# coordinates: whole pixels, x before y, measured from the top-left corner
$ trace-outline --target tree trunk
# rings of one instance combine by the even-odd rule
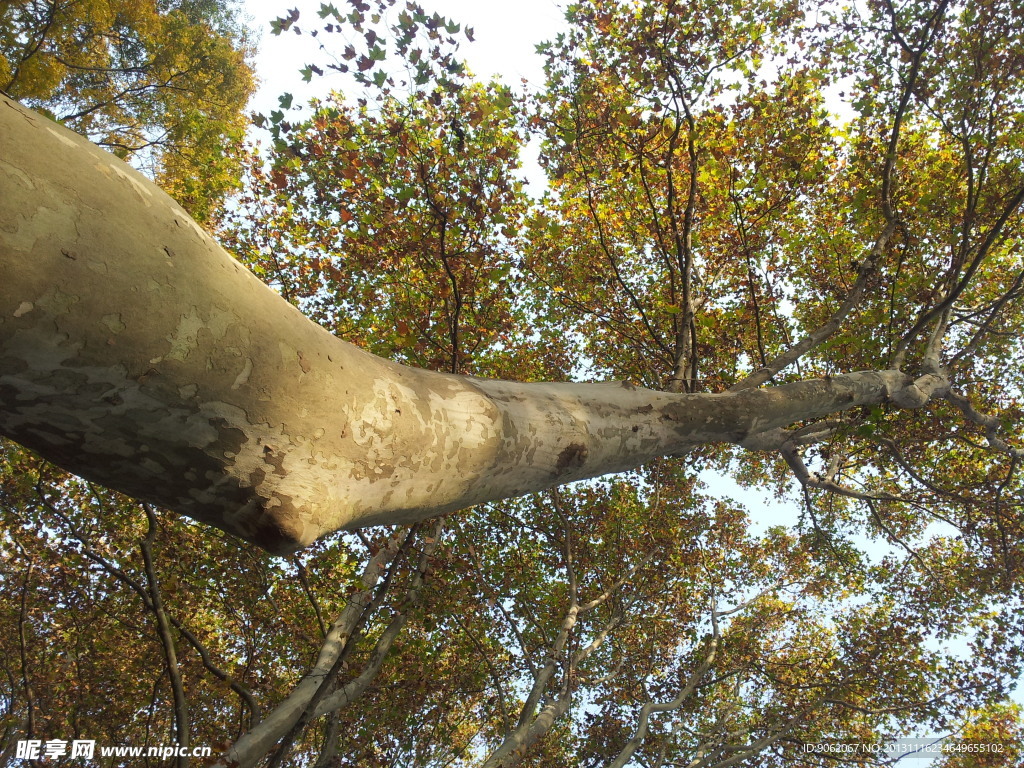
[[[116,158],[46,118],[3,97],[0,117],[0,432],[81,476],[227,530],[276,554],[292,551],[331,531],[384,523],[407,523],[471,505],[625,469],[701,443],[744,440],[767,430],[863,404],[881,402],[906,386],[910,378],[896,371],[868,372],[728,394],[668,394],[621,384],[530,384],[474,379],[408,368],[367,354],[309,321],[226,253],[156,186]]]

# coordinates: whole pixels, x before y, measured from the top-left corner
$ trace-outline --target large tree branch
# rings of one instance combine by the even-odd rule
[[[252,766],[277,746],[274,759],[283,758],[293,740],[315,714],[315,710],[331,690],[368,618],[381,603],[394,572],[394,559],[411,540],[407,532],[398,529],[389,539],[386,545],[371,556],[361,576],[363,589],[353,594],[339,616],[331,626],[313,666],[294,687],[286,698],[255,727],[243,735],[222,758],[225,765]],[[377,586],[383,575],[385,582],[382,588]]]
[[[330,531],[388,523],[409,523],[484,502],[541,490],[570,481],[631,469],[659,456],[714,442],[741,442],[760,432],[897,397],[911,381],[899,371],[862,372],[756,390],[719,394],[660,393],[624,384],[531,384],[475,379],[408,368],[367,354],[315,325],[230,257],[160,190],[118,160],[65,129],[5,98],[0,105],[0,200],[5,201],[0,224],[0,431],[77,474],[232,532],[275,553],[289,553]]]

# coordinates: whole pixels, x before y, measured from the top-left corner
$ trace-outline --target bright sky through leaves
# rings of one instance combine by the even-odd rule
[[[554,36],[565,26],[561,4],[555,0],[531,0],[475,2],[471,0],[438,0],[429,4],[430,9],[473,29],[475,42],[460,49],[473,71],[480,78],[499,76],[509,85],[517,85],[521,78],[526,78],[534,86],[543,85],[542,59],[535,54],[535,45]],[[257,111],[277,108],[277,97],[283,92],[294,92],[299,103],[310,96],[321,94],[327,88],[341,86],[338,78],[319,78],[304,90],[298,71],[307,61],[324,54],[311,49],[311,39],[305,35],[284,34],[276,37],[269,33],[269,21],[294,6],[310,19],[315,19],[320,0],[300,0],[288,5],[270,0],[248,0],[244,6],[255,28],[262,31],[255,62],[262,86],[252,104]]]

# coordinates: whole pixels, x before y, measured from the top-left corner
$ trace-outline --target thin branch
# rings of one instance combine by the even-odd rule
[[[490,655],[468,626],[462,622],[457,614],[453,614],[454,619],[462,631],[474,644],[488,669],[488,673],[494,686],[501,715],[502,735],[507,735],[510,729],[511,717],[508,710],[507,699],[501,680],[495,667],[491,660]]]
[[[998,434],[1002,426],[997,417],[981,413],[973,405],[968,398],[951,390],[945,394],[945,399],[953,405],[970,421],[984,428],[986,438],[989,444],[990,449],[1006,454],[1016,460],[1024,459],[1024,451],[1005,442]]]
[[[142,504],[148,523],[147,533],[140,543],[151,602],[151,609],[155,618],[159,637],[164,653],[174,701],[174,717],[176,728],[178,746],[188,748],[190,740],[190,728],[188,706],[177,658],[177,654],[167,615],[164,609],[159,583],[153,562],[152,547],[157,531],[157,521],[152,508],[147,504]],[[188,755],[179,755],[175,761],[178,768],[187,768],[189,763]]]
[[[314,612],[321,633],[321,637],[326,637],[327,633],[327,627],[325,623],[319,603],[313,591],[308,579],[307,571],[304,565],[297,556],[293,556],[293,562],[296,567],[302,589]]]
[[[861,262],[856,281],[841,305],[829,318],[826,322],[760,368],[731,387],[729,391],[740,391],[758,387],[767,382],[784,369],[795,362],[807,352],[824,342],[836,332],[850,313],[859,306],[866,296],[876,273],[887,244],[898,227],[895,221],[890,221],[876,240],[865,259]]]
[[[22,582],[21,597],[19,602],[18,633],[20,668],[22,679],[22,686],[25,692],[27,712],[26,721],[26,738],[32,739],[35,733],[35,698],[30,678],[28,658],[27,623],[28,611],[27,607],[28,587],[34,565],[30,560],[27,565]]]
[[[289,753],[293,744],[312,720],[317,706],[330,692],[370,617],[384,600],[397,569],[396,557],[410,546],[418,526],[412,526],[403,538],[400,531],[392,536],[387,545],[370,558],[363,575],[364,590],[353,596],[339,618],[333,625],[321,649],[317,663],[293,691],[286,701],[291,703],[287,730],[277,743],[277,747],[268,761],[267,768],[278,768]],[[377,586],[380,572],[388,562],[392,563],[381,584]],[[299,708],[293,706],[301,701]]]
[[[954,305],[953,309],[958,321],[970,323],[976,325],[977,329],[971,339],[951,360],[952,365],[961,359],[973,357],[976,353],[977,348],[988,333],[999,333],[991,329],[1007,304],[1020,298],[1024,292],[1024,271],[1019,271],[1015,277],[1009,288],[996,300],[985,305],[986,306],[958,310]],[[986,312],[988,316],[981,320],[974,319]]]
[[[651,714],[678,710],[692,696],[700,682],[713,665],[717,654],[720,638],[717,634],[708,638],[706,651],[703,659],[691,673],[676,698],[670,701],[657,703],[648,701],[642,706],[635,732],[607,768],[623,768],[646,738]]]
[[[922,331],[939,317],[950,310],[963,292],[968,288],[976,274],[989,255],[1009,219],[1024,203],[1024,185],[1021,185],[1004,207],[998,218],[977,248],[976,254],[955,286],[947,292],[943,300],[923,313],[915,324],[902,338],[893,357],[894,365],[900,365],[905,358],[911,344]]]
[[[119,581],[138,595],[147,610],[154,611],[150,593],[142,584],[94,550],[84,535],[74,524],[47,499],[41,485],[36,485],[37,496],[48,511],[63,522],[76,540],[83,546],[82,555],[103,568],[106,573]],[[178,619],[165,611],[165,615],[174,627],[199,655],[205,669],[230,687],[244,702],[251,714],[250,728],[261,720],[261,710],[251,692],[225,671],[213,663],[208,648]]]
[[[411,578],[403,600],[395,609],[393,618],[379,637],[370,654],[370,659],[359,676],[322,701],[313,714],[315,718],[353,702],[363,694],[378,673],[389,651],[410,617],[412,607],[417,603],[434,555],[445,526],[445,519],[439,517],[430,536],[426,538],[415,572]]]

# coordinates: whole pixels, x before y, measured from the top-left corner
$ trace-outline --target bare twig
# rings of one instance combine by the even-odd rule
[[[171,684],[174,704],[174,716],[178,747],[187,748],[190,742],[190,729],[188,705],[177,657],[177,653],[168,618],[164,609],[162,596],[153,561],[152,546],[155,539],[157,528],[156,516],[149,504],[142,504],[148,524],[147,533],[140,543],[151,602],[150,606],[156,622],[159,637],[166,661],[168,676]],[[187,768],[189,761],[188,755],[179,755],[175,761],[179,768]]]

